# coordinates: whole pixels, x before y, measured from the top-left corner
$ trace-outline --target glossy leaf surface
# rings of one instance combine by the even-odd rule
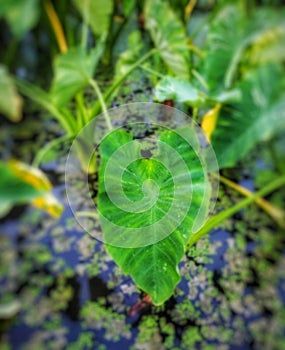
[[[178,264],[183,256],[186,244],[192,232],[192,228],[201,206],[203,206],[201,216],[205,216],[208,199],[210,187],[199,159],[196,153],[182,137],[173,131],[165,131],[161,134],[158,144],[158,154],[152,158],[146,159],[141,157],[139,144],[133,144],[130,151],[138,159],[127,167],[121,178],[117,173],[105,174],[108,161],[114,154],[118,148],[123,147],[133,140],[131,134],[123,131],[114,131],[106,137],[100,145],[101,162],[99,177],[99,191],[98,208],[101,214],[101,221],[104,237],[108,236],[108,242],[110,242],[110,235],[114,235],[114,244],[116,244],[119,227],[123,227],[124,233],[117,239],[120,240],[126,233],[126,240],[132,233],[131,229],[142,228],[141,234],[151,239],[158,234],[158,239],[156,243],[135,248],[127,248],[106,244],[106,248],[115,261],[123,270],[126,274],[130,274],[138,286],[150,295],[155,304],[162,304],[171,296],[180,278],[178,270]],[[177,215],[171,219],[180,221],[167,237],[160,239],[161,235],[156,224],[165,218],[175,200],[176,190],[182,199],[177,210]],[[125,196],[134,203],[130,208],[121,209],[111,200],[106,191],[106,184],[109,180],[121,183]],[[175,149],[185,164],[184,168],[165,151],[169,147]],[[140,207],[135,213],[133,209],[143,198],[147,208]],[[179,210],[183,211],[183,203],[187,203],[186,213],[184,217],[179,218]],[[180,185],[174,189],[175,178],[180,178]],[[114,166],[119,168],[122,159],[118,159]],[[171,174],[169,169],[177,169],[176,175]],[[148,199],[152,200],[155,196],[155,202],[149,204]],[[187,177],[191,178],[192,183],[190,187]],[[117,233],[114,229],[114,223],[118,226]],[[134,235],[132,239],[136,241],[138,238]],[[191,132],[189,127],[184,133]],[[148,188],[151,192],[148,198]],[[159,187],[159,192],[155,186]]]

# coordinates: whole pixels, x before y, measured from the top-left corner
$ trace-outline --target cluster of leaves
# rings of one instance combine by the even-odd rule
[[[204,46],[195,48],[195,34],[190,33],[191,44],[188,40],[185,27],[177,15],[166,2],[156,1],[151,3],[147,1],[145,5],[145,26],[149,33],[156,50],[156,54],[164,65],[164,75],[156,87],[156,98],[160,101],[172,100],[191,106],[196,117],[203,116],[202,125],[216,152],[220,168],[232,167],[241,159],[259,142],[269,140],[278,132],[285,129],[284,106],[284,69],[282,65],[284,57],[279,48],[284,38],[284,26],[281,13],[276,9],[264,7],[253,9],[240,8],[240,4],[226,3],[218,6],[208,20],[209,28]],[[173,240],[176,232],[167,239],[144,248],[127,249],[107,246],[107,250],[126,273],[130,274],[140,287],[150,294],[155,304],[160,304],[168,299],[179,279],[176,270],[179,261],[191,235],[191,225],[187,222],[187,239],[180,249]],[[136,227],[151,218],[151,224],[155,222],[156,215],[152,214],[142,219],[130,217],[118,210],[115,215],[110,201],[106,195],[103,180],[106,161],[112,156],[112,147],[116,148],[123,138],[118,135],[114,138],[106,138],[100,150],[102,162],[99,174],[99,207],[104,216],[116,221],[121,225],[127,224]],[[123,56],[120,62],[130,64],[131,58],[136,59],[139,45],[134,50],[130,49]],[[190,63],[190,48],[194,53],[199,51],[200,59]],[[250,59],[251,55],[259,49],[261,44],[259,59]],[[254,11],[254,18],[248,18],[247,10]],[[105,237],[111,228],[103,226]],[[131,197],[138,193],[137,189],[132,193],[125,192]],[[271,18],[263,25],[265,14]],[[149,67],[144,66],[149,73],[156,74]],[[139,165],[133,172],[142,172]],[[171,256],[173,249],[174,248],[177,259]],[[128,186],[132,187],[132,180],[128,179]],[[188,221],[194,214],[188,213]],[[205,110],[211,108],[204,117]],[[154,172],[160,172],[153,166]],[[156,234],[155,230],[151,230],[152,234]],[[164,265],[168,268],[163,271]],[[144,265],[149,267],[141,269]]]
[[[220,168],[232,167],[250,151],[258,142],[270,140],[280,130],[284,130],[285,125],[284,110],[284,46],[285,30],[283,18],[285,9],[265,6],[261,7],[247,8],[233,2],[227,2],[215,8],[208,22],[208,28],[205,42],[201,43],[197,38],[197,32],[189,34],[194,46],[197,40],[197,47],[200,57],[191,68],[191,80],[181,79],[181,75],[164,77],[158,84],[156,88],[156,96],[159,101],[171,99],[184,103],[200,110],[201,118],[204,116],[204,128],[211,141],[217,156]],[[205,107],[210,111],[205,115]]]

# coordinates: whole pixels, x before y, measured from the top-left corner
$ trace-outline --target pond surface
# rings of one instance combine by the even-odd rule
[[[18,300],[21,310],[15,318],[1,322],[1,349],[132,349],[177,349],[237,349],[284,349],[285,337],[285,277],[284,233],[261,211],[255,206],[251,206],[228,220],[220,227],[211,232],[209,239],[202,239],[187,254],[180,265],[182,278],[172,298],[159,308],[150,305],[128,276],[124,276],[106,252],[103,245],[85,233],[75,220],[67,203],[64,184],[64,164],[65,158],[64,153],[59,161],[42,165],[54,185],[54,194],[66,207],[59,222],[38,210],[28,206],[16,207],[2,222],[0,240],[1,259],[0,270],[1,302]],[[21,131],[8,124],[0,131],[0,139],[5,141],[1,147],[1,153],[6,157],[11,155],[29,161],[37,148],[60,133],[56,123],[46,122],[45,129],[30,116]],[[239,173],[243,174],[239,180],[246,187],[254,187],[261,179],[261,170],[254,164],[260,164],[260,154],[264,155],[263,164],[266,171],[271,168],[263,149],[250,159],[240,166]],[[239,198],[233,191],[221,185],[216,211],[228,207]],[[276,201],[282,204],[284,193],[275,194]],[[142,90],[143,99],[148,100],[149,96]],[[14,135],[10,140],[3,136],[7,134]]]

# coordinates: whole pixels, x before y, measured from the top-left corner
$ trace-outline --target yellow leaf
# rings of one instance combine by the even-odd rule
[[[210,142],[212,133],[215,129],[218,116],[219,112],[221,108],[221,103],[218,103],[215,107],[210,110],[204,115],[201,126],[203,130],[204,131],[208,142]]]
[[[31,203],[36,207],[44,210],[52,216],[58,218],[61,214],[63,210],[63,206],[59,202],[52,193],[46,191],[51,191],[52,186],[50,182],[44,173],[39,169],[15,160],[10,160],[9,163],[10,169],[13,171],[14,175],[23,181],[31,185],[36,189],[41,190],[45,192],[42,196],[34,198]]]
[[[32,205],[47,212],[47,213],[56,218],[59,218],[63,210],[63,207],[53,194],[49,193],[46,193],[45,195],[34,199],[32,202]]]
[[[51,189],[53,187],[52,186],[48,179],[43,172],[36,168],[15,160],[10,160],[8,163],[11,170],[13,171],[14,175],[23,181],[31,185],[35,188],[41,190],[47,191]]]

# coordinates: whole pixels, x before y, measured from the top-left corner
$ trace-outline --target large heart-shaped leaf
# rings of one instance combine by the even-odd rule
[[[139,287],[149,294],[155,304],[162,304],[172,295],[175,287],[180,279],[178,265],[184,253],[186,245],[198,218],[203,221],[206,215],[209,202],[210,186],[204,171],[205,165],[200,160],[198,154],[198,141],[189,127],[178,133],[174,131],[167,130],[162,132],[158,141],[158,154],[148,159],[142,157],[140,143],[132,139],[132,135],[122,130],[116,130],[105,137],[100,146],[101,162],[99,174],[99,186],[98,207],[100,214],[100,219],[107,250],[116,262],[126,274],[130,274]],[[117,200],[121,188],[125,197],[121,202],[119,207]],[[188,141],[187,137],[191,137],[191,147]],[[135,159],[131,163],[128,159]],[[120,245],[123,241],[124,247]],[[127,242],[130,248],[126,247]]]
[[[166,64],[174,74],[182,78],[188,79],[189,77],[190,62],[189,57],[189,50],[186,39],[185,28],[176,15],[166,2],[159,0],[151,1],[153,0],[147,0],[145,6],[145,24],[150,33],[152,39],[160,55]]]
[[[242,94],[242,98],[240,102],[221,110],[215,131],[212,135],[212,142],[218,161],[220,168],[234,166],[238,160],[245,156],[247,152],[259,142],[269,140],[276,131],[285,130],[285,97],[283,89],[284,84],[283,69],[279,66],[275,65],[263,66],[252,72],[240,83],[239,87]]]

